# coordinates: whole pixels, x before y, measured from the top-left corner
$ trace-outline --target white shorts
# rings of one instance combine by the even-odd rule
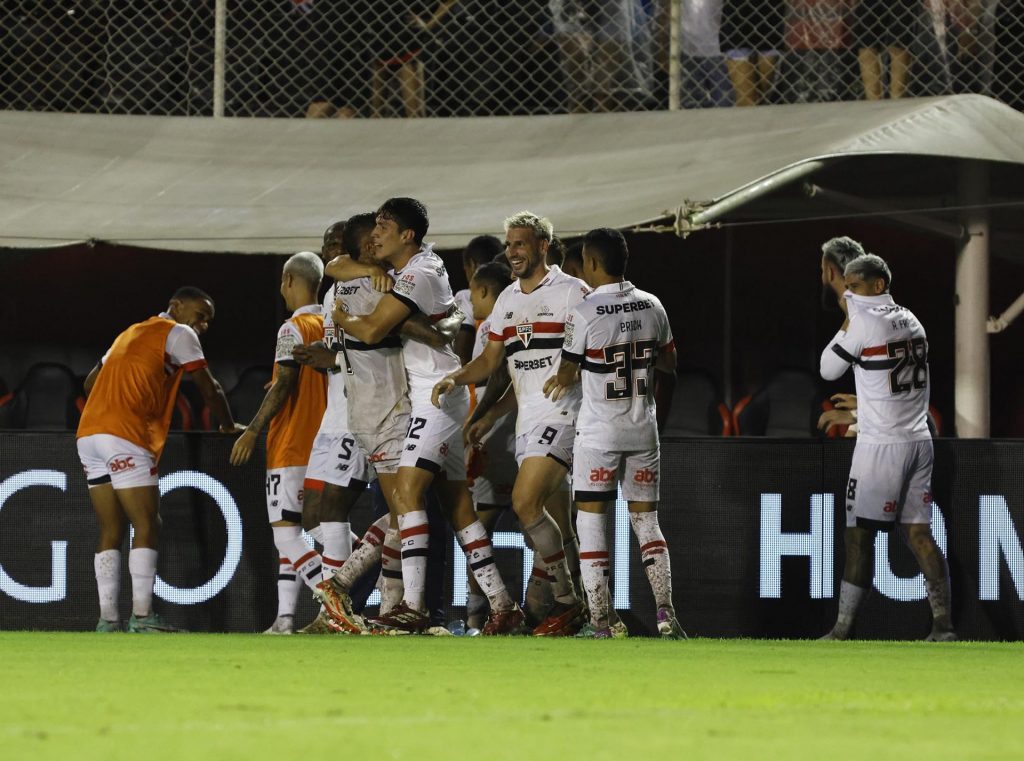
[[[660,466],[660,450],[656,448],[652,450],[629,452],[607,452],[578,446],[574,454],[573,471],[573,484],[574,500],[580,502],[599,502],[615,500],[617,493],[616,486],[621,483],[623,499],[632,502],[657,502],[659,498]]]
[[[518,471],[514,451],[515,440],[513,415],[506,415],[494,427],[478,448],[474,448],[469,454],[467,469],[472,479],[470,491],[475,505],[490,505],[507,506],[511,504],[511,495]]]
[[[932,440],[928,440],[883,444],[875,444],[858,441],[855,446],[847,488],[846,501],[847,526],[871,526],[871,522],[931,524],[932,504],[931,479],[934,455]]]
[[[399,467],[417,467],[437,474],[443,471],[451,481],[466,481],[465,451],[462,430],[463,424],[468,415],[469,399],[468,392],[462,387],[463,393],[454,392],[443,395],[440,409],[429,403],[413,406]]]
[[[397,472],[404,447],[405,438],[409,425],[409,413],[405,404],[400,411],[393,410],[381,425],[379,429],[371,434],[353,434],[369,465],[375,473],[393,474]]]
[[[324,482],[343,487],[350,487],[361,490],[372,480],[370,467],[365,454],[352,435],[347,433],[336,436],[319,432],[314,441],[305,477],[307,488],[321,487]]]
[[[564,424],[549,425],[539,424],[526,433],[520,434],[516,439],[516,462],[520,467],[525,459],[531,457],[550,457],[571,471],[573,454],[573,444],[575,436],[575,426]]]
[[[267,470],[266,489],[268,517],[270,522],[287,521],[294,523],[301,523],[304,494],[304,482],[307,466],[294,466]]]
[[[139,445],[109,434],[95,434],[77,439],[77,450],[90,488],[111,483],[114,489],[125,489],[158,485],[158,473],[155,459],[151,453]]]

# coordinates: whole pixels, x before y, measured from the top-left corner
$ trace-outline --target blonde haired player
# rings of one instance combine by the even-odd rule
[[[211,297],[199,289],[186,286],[174,292],[166,312],[131,326],[119,335],[101,361],[87,376],[84,387],[87,398],[77,433],[77,447],[89,486],[89,493],[101,530],[94,562],[101,614],[96,630],[106,632],[122,630],[118,609],[122,545],[126,522],[131,524],[135,532],[128,562],[133,591],[132,612],[127,629],[132,632],[173,631],[152,608],[160,522],[158,516],[158,463],[166,441],[182,374],[188,371],[226,434],[244,430],[234,422],[221,386],[209,371],[198,337],[207,330],[215,312]]]

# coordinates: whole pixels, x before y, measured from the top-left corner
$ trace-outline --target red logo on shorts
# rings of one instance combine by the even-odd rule
[[[109,467],[112,472],[116,473],[121,471],[135,468],[134,457],[130,456],[128,457],[114,460],[109,463]]]
[[[933,494],[929,491],[923,492],[923,504],[931,504],[933,501]]]
[[[888,513],[893,513],[897,512],[897,503],[894,501],[887,501],[883,507],[883,512]]]
[[[447,456],[449,449],[449,445],[446,441],[440,445],[439,451],[442,456]]]
[[[589,480],[595,483],[606,483],[610,482],[614,479],[616,474],[615,471],[600,467],[591,470]]]
[[[386,458],[386,454],[383,452],[375,452],[369,456],[368,461],[371,463],[376,463],[384,461]]]
[[[636,472],[634,479],[635,483],[649,484],[653,483],[657,480],[657,476],[655,472],[645,468]]]

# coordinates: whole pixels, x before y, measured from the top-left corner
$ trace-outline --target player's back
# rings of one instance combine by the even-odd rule
[[[388,419],[392,411],[405,405],[408,392],[408,387],[403,358],[401,338],[395,334],[387,336],[376,344],[366,344],[342,332],[336,339],[342,341],[346,366],[343,373],[347,397],[349,429],[353,434],[371,435],[376,433],[383,422]],[[346,313],[357,315],[371,314],[384,294],[374,290],[368,277],[336,283],[336,293]]]
[[[133,325],[119,335],[103,359],[102,366],[86,402],[77,433],[78,438],[96,434],[113,435],[144,447],[158,460],[165,443],[184,366],[173,366],[166,356],[165,350],[169,336],[174,328],[192,331],[189,327],[177,323],[169,317],[157,316]]]
[[[866,442],[883,443],[931,438],[927,423],[930,385],[927,335],[921,323],[910,310],[895,303],[889,294],[871,297],[848,296],[850,318],[849,335],[861,345],[854,371],[858,403],[858,439]]]
[[[298,371],[298,381],[294,390],[270,424],[267,437],[267,469],[307,465],[312,445],[326,408],[326,381],[324,375],[309,367],[296,364]],[[318,304],[313,310],[299,309],[282,327],[279,337],[279,358],[274,367],[274,380],[282,363],[280,347],[282,335],[291,334],[295,336],[294,341],[309,345],[323,338],[323,317]]]
[[[581,362],[583,398],[577,425],[579,443],[584,447],[620,451],[638,451],[652,448],[658,445],[656,410],[653,395],[653,368],[659,351],[671,347],[673,343],[666,310],[654,295],[636,288],[629,281],[599,287],[571,312],[566,325],[566,350],[572,359]]]

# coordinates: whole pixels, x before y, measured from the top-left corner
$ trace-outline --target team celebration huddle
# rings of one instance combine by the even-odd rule
[[[305,633],[374,634],[448,633],[432,625],[427,603],[433,532],[426,505],[434,500],[465,554],[470,588],[467,618],[484,635],[584,636],[602,639],[628,636],[609,595],[608,512],[621,492],[655,602],[657,631],[662,638],[685,639],[673,603],[670,555],[659,521],[660,437],[671,406],[677,356],[668,316],[658,298],[627,281],[628,249],[621,232],[603,227],[585,234],[576,278],[551,260],[555,233],[549,220],[524,210],[504,220],[505,242],[485,235],[471,241],[463,257],[470,288],[454,294],[443,262],[427,242],[428,209],[414,198],[390,198],[377,209],[334,224],[324,234],[323,256],[301,251],[284,264],[280,292],[291,315],[278,331],[273,377],[258,411],[244,428],[235,422],[222,389],[208,368],[198,339],[215,315],[213,299],[195,287],[179,288],[165,312],[125,330],[89,376],[77,444],[101,530],[95,565],[100,607],[99,631],[123,630],[118,608],[120,551],[128,523],[135,529],[128,561],[133,591],[128,631],[171,631],[152,605],[159,536],[157,469],[183,372],[190,372],[223,433],[238,433],[229,461],[237,467],[249,462],[266,430],[267,511],[279,560],[277,616],[269,633],[292,633],[299,591],[307,586],[322,606]],[[845,639],[871,583],[874,533],[897,524],[925,574],[934,621],[931,639],[953,640],[947,565],[930,532],[932,445],[928,425],[928,339],[912,312],[892,302],[888,264],[845,237],[826,242],[821,263],[825,294],[846,313],[846,322],[821,356],[822,377],[835,380],[853,365],[857,394],[842,405],[859,430],[847,492],[846,564],[836,625],[826,637]],[[522,607],[507,588],[495,560],[490,536],[500,513],[512,510],[535,559]],[[354,504],[374,481],[387,510],[358,537],[349,519]],[[362,616],[363,589],[375,581],[382,598],[376,615]],[[333,282],[320,300],[324,276]]]

